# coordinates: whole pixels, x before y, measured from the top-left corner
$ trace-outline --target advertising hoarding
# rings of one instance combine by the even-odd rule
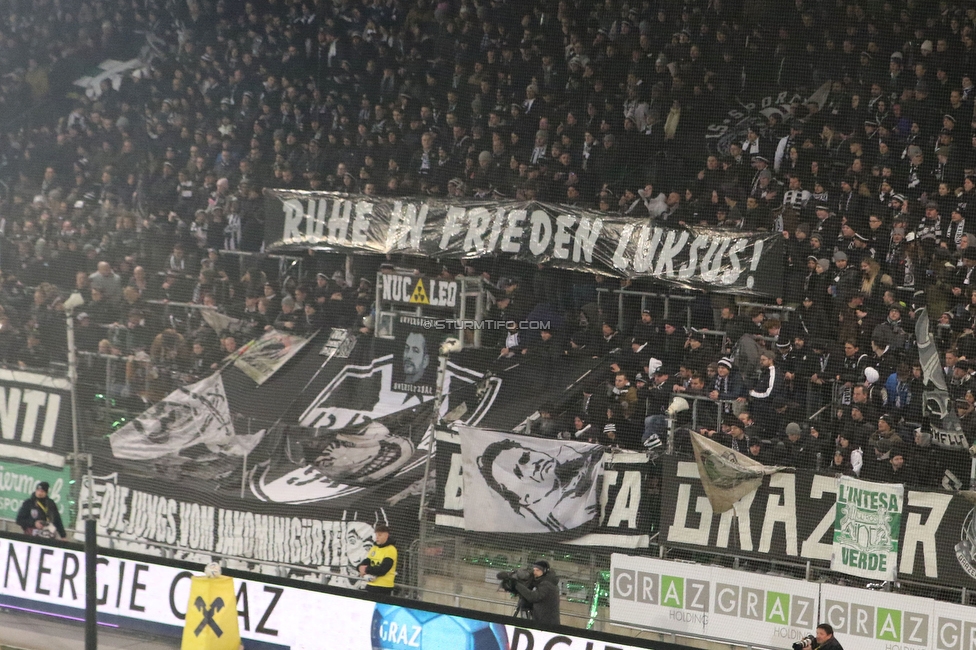
[[[821,588],[821,619],[834,627],[835,633],[845,646],[866,650],[976,650],[976,608],[911,596],[823,584]]]
[[[761,575],[721,568],[647,558],[613,554],[611,558],[610,619],[616,623],[714,638],[750,645],[783,648],[813,632],[817,624],[819,585],[777,576]]]
[[[547,631],[509,624],[506,619],[401,600],[379,603],[357,596],[357,592],[227,571],[234,579],[241,637],[247,650],[316,650],[636,650],[640,648],[672,650],[676,645],[636,641],[630,644],[609,636],[568,630]],[[97,586],[99,621],[129,631],[139,631],[178,638],[182,633],[188,605],[192,576],[201,574],[203,567],[117,552],[99,555]],[[0,566],[5,574],[0,582],[0,606],[82,619],[85,599],[84,552],[74,545],[48,544],[2,536],[0,540]]]

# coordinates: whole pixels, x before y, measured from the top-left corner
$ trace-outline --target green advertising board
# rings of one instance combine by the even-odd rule
[[[50,486],[49,496],[57,505],[66,529],[72,528],[74,514],[69,506],[70,468],[66,467],[56,470],[38,466],[22,464],[0,459],[0,518],[14,520],[21,505],[33,492],[37,484],[42,481],[48,482]]]

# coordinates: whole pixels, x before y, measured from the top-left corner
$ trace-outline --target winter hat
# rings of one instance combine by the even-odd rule
[[[829,270],[830,266],[830,261],[825,258],[821,258],[823,259],[818,260],[818,264],[821,268],[825,272]]]
[[[543,573],[547,573],[550,569],[550,564],[545,560],[538,560],[533,563],[533,567],[541,569]]]
[[[786,427],[785,432],[787,436],[794,435],[801,435],[802,431],[800,425],[794,422],[790,422]]]
[[[718,361],[718,366],[723,366],[731,370],[733,366],[733,362],[731,358],[725,357]]]

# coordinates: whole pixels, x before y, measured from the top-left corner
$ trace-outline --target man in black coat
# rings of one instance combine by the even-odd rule
[[[48,524],[53,525],[60,539],[66,539],[66,533],[56,504],[48,497],[49,487],[48,482],[39,482],[33,495],[24,501],[19,510],[16,519],[17,524],[21,527],[26,535],[38,535],[38,531],[46,530]]]
[[[802,428],[796,423],[791,422],[785,427],[786,438],[779,446],[779,464],[800,469],[816,469],[816,458],[807,440],[802,439]]]
[[[538,560],[532,565],[533,578],[526,584],[516,582],[515,587],[522,601],[524,601],[523,607],[531,612],[533,621],[542,625],[553,626],[560,626],[560,607],[558,579],[546,560]]]
[[[828,624],[821,624],[817,626],[815,635],[817,643],[817,650],[844,650],[842,646],[836,639],[833,634],[833,628]]]

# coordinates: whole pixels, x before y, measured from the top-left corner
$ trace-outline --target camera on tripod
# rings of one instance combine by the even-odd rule
[[[501,582],[501,588],[506,591],[514,595],[518,595],[515,586],[517,582],[527,586],[533,577],[532,569],[525,567],[521,567],[513,571],[502,571],[497,573],[496,576]]]
[[[804,650],[808,648],[816,648],[818,644],[817,645],[816,638],[812,635],[808,635],[800,640],[792,644],[792,650]]]

